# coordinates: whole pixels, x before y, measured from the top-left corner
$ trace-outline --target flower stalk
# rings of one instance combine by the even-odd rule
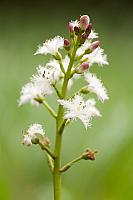
[[[82,155],[74,159],[65,165],[60,169],[60,172],[65,172],[66,171],[72,166],[79,161],[83,159]]]
[[[61,129],[60,126],[62,121],[63,115],[64,110],[62,105],[59,105],[58,116],[57,114],[56,129],[56,134],[55,151],[55,157],[56,155],[54,162],[54,200],[61,200],[61,175],[60,171],[61,157],[62,137],[63,132],[65,124],[65,122],[62,127]],[[76,56],[76,51],[78,47],[78,39],[77,42],[74,48],[72,55],[70,59],[70,63],[69,64],[68,69],[65,76],[63,85],[62,90],[62,98],[65,99],[66,99],[67,89],[68,82],[70,77],[71,71],[74,62],[75,54]]]
[[[61,93],[60,92],[56,86],[56,84],[53,84],[53,86],[57,95],[61,100],[62,98]]]
[[[54,160],[55,159],[55,155],[53,154],[49,148],[49,147],[46,146],[43,142],[44,141],[39,140],[38,143],[40,145],[41,149],[46,151],[49,156]]]
[[[44,100],[43,100],[42,104],[46,107],[50,114],[56,119],[57,117],[57,115],[50,105]]]

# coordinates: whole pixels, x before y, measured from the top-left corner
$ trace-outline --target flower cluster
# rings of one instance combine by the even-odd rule
[[[103,102],[108,99],[108,97],[107,92],[100,79],[97,78],[96,75],[89,72],[90,67],[95,63],[99,65],[99,66],[106,65],[108,64],[107,57],[104,53],[104,50],[100,47],[100,43],[98,40],[94,41],[93,40],[98,38],[98,34],[93,31],[95,30],[92,30],[92,23],[91,25],[89,16],[85,15],[80,17],[80,20],[72,21],[69,24],[69,29],[71,37],[73,37],[76,41],[76,37],[80,38],[79,39],[79,45],[76,52],[76,60],[81,64],[76,66],[75,68],[75,72],[82,75],[83,73],[83,76],[88,85],[79,91],[79,93],[87,93],[91,92],[96,94],[99,100]],[[97,116],[101,116],[100,112],[96,109],[95,105],[96,103],[94,99],[90,99],[85,102],[82,97],[81,94],[76,94],[73,99],[67,100],[59,100],[57,101],[67,109],[66,113],[64,117],[66,119],[74,119],[78,118],[82,121],[86,128],[92,124],[90,122],[92,117]]]
[[[19,105],[29,103],[36,106],[43,105],[56,121],[56,133],[54,151],[51,147],[51,143],[49,139],[46,135],[41,124],[32,124],[23,136],[23,140],[22,143],[27,146],[31,146],[33,144],[40,146],[42,150],[46,152],[49,166],[52,173],[53,173],[54,199],[60,199],[61,183],[61,174],[69,169],[72,165],[81,160],[95,160],[95,155],[97,151],[92,151],[89,147],[79,156],[62,167],[61,164],[61,151],[63,132],[66,126],[72,121],[78,119],[82,122],[86,129],[91,126],[92,117],[100,117],[101,115],[96,106],[96,100],[87,96],[91,93],[99,99],[102,103],[108,99],[107,91],[102,82],[95,74],[90,71],[93,69],[93,64],[98,64],[98,66],[108,65],[107,57],[104,53],[104,50],[100,47],[100,43],[98,39],[98,34],[94,31],[90,22],[90,17],[87,15],[82,15],[79,20],[72,21],[68,23],[69,38],[65,38],[57,36],[52,39],[47,40],[41,45],[38,48],[34,56],[39,54],[44,55],[50,54],[51,56],[50,60],[44,66],[40,65],[37,67],[36,72],[30,79],[29,83],[23,86],[20,94]],[[58,110],[56,113],[46,100],[48,95],[54,94],[54,91],[58,97],[57,101],[58,105]],[[68,93],[77,78],[82,78],[85,85],[77,91],[71,96]]]
[[[51,53],[52,59],[44,66],[38,66],[36,74],[32,76],[29,83],[22,87],[19,105],[29,102],[34,105],[39,105],[43,102],[45,97],[52,94],[55,88],[57,93],[60,98],[58,101],[66,110],[66,115],[65,113],[64,118],[70,120],[78,118],[82,121],[86,128],[90,126],[92,117],[101,115],[97,108],[95,107],[96,103],[94,99],[88,99],[86,102],[83,98],[82,94],[86,94],[90,92],[96,94],[99,100],[103,102],[108,99],[107,91],[103,85],[102,81],[97,78],[96,75],[90,72],[92,65],[96,63],[100,66],[106,65],[108,64],[107,57],[104,53],[104,50],[100,47],[100,43],[98,39],[98,34],[92,29],[92,25],[90,22],[90,17],[87,15],[82,15],[79,20],[72,21],[68,23],[69,35],[70,35],[69,39],[64,39],[63,37],[57,36],[52,39],[46,40],[43,45],[38,48],[35,55],[40,54],[46,55]],[[61,95],[66,93],[63,91],[64,85],[64,81],[67,86],[66,90],[73,84],[75,77],[83,77],[87,85],[71,98],[70,99],[66,99],[65,95]],[[64,57],[62,51],[63,48],[67,54]],[[60,85],[60,86],[62,88],[60,92],[57,88]],[[26,139],[29,136],[25,136]]]

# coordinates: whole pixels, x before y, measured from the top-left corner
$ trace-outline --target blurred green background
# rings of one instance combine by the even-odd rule
[[[71,19],[75,19],[82,14],[90,14],[95,30],[99,33],[101,44],[108,56],[110,65],[102,68],[95,66],[92,69],[104,82],[108,89],[110,100],[103,105],[98,102],[98,107],[103,115],[102,118],[93,120],[93,126],[86,131],[82,124],[78,121],[71,124],[66,130],[64,134],[62,158],[62,164],[81,154],[87,146],[98,150],[97,158],[95,162],[86,161],[82,161],[70,169],[67,173],[63,175],[63,200],[133,200],[133,113],[133,23],[133,8],[132,1],[107,1],[89,0],[80,1],[55,1],[54,2],[36,1],[5,1],[0,3],[0,105],[0,173],[0,200],[53,200],[52,177],[47,166],[47,162],[45,158],[45,154],[36,146],[28,148],[21,145],[22,133],[30,124],[36,122],[44,124],[46,131],[52,142],[54,142],[54,133],[55,127],[54,122],[43,107],[38,108],[28,105],[18,108],[17,101],[21,87],[28,82],[29,77],[34,73],[37,65],[46,63],[49,57],[39,56],[33,56],[38,44],[40,44],[46,39],[58,35],[67,37],[67,24]],[[56,109],[55,99],[49,97],[49,101]],[[74,90],[79,87],[81,83],[76,83]]]

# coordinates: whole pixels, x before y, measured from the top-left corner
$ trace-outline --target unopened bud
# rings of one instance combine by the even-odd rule
[[[85,41],[88,37],[89,36],[85,33],[84,32],[81,36],[81,42],[84,43]]]
[[[80,30],[79,27],[75,26],[74,29],[74,31],[76,35],[79,34]]]
[[[86,31],[86,33],[89,34],[91,33],[92,27],[92,23],[91,23],[87,26]]]
[[[71,33],[74,32],[74,28],[73,23],[69,22],[68,26],[69,30]]]
[[[82,63],[80,67],[80,71],[83,72],[87,70],[88,68],[89,70],[89,63],[85,62],[83,63]]]
[[[88,15],[84,15],[80,17],[80,25],[81,29],[86,30],[90,22],[90,17]]]
[[[96,149],[95,151],[93,151],[89,148],[85,149],[87,150],[82,154],[83,159],[88,160],[95,160],[95,154],[97,153]]]
[[[96,41],[94,42],[93,42],[90,48],[91,51],[93,51],[97,48],[99,47],[100,43],[100,41]]]
[[[64,47],[69,47],[70,45],[70,41],[68,39],[64,39]]]

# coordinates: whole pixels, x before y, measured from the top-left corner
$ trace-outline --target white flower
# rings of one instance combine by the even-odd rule
[[[22,143],[27,146],[31,146],[32,144],[32,139],[33,141],[36,137],[36,134],[39,134],[44,136],[45,133],[42,127],[42,125],[38,124],[33,124],[33,126],[32,124],[26,132],[27,133],[23,135],[23,139]]]
[[[89,73],[85,73],[85,80],[89,83],[88,87],[88,91],[95,93],[97,95],[98,99],[102,101],[103,102],[108,99],[110,98],[107,96],[107,92],[101,81],[102,80],[100,80],[93,74]]]
[[[78,48],[78,49],[76,53],[77,57],[78,56],[82,55],[85,51],[91,47],[91,42],[88,40],[86,40],[82,46]]]
[[[99,64],[100,65],[108,65],[107,56],[108,55],[104,54],[104,50],[99,47],[95,49],[92,53],[84,55],[82,59],[82,60],[87,59],[90,65],[90,66],[95,63]]]
[[[34,82],[27,83],[26,85],[22,87],[19,103],[20,106],[28,102],[29,102],[34,105],[38,106],[39,104],[40,103],[35,100],[36,98],[38,99],[42,98],[47,95],[51,95],[53,91],[52,92],[52,87],[51,87],[49,82],[46,79],[38,77],[38,79],[34,80]]]
[[[27,135],[29,134],[24,134],[23,137],[22,145],[23,144],[27,146],[31,146],[32,144],[31,138],[32,140],[31,136]]]
[[[51,60],[48,64],[47,62],[46,68],[47,66],[47,72],[49,68],[49,71],[51,71],[51,82],[53,83],[57,81],[61,78],[62,72],[60,68],[60,66],[57,60],[53,59],[55,60]],[[45,75],[43,76],[48,77],[46,72],[45,70]],[[48,74],[50,74],[49,72]]]
[[[69,22],[73,25],[73,27],[77,26],[75,27],[79,27],[79,21],[77,20]]]
[[[57,36],[52,39],[46,40],[45,44],[44,42],[43,45],[44,46],[40,46],[35,54],[35,55],[38,54],[42,54],[46,55],[49,54],[56,55],[57,52],[58,54],[58,49],[63,47],[64,45],[64,38],[60,37],[61,36]]]
[[[38,80],[39,79],[45,79],[51,84],[55,82],[56,80],[57,82],[60,76],[60,72],[58,68],[58,71],[56,67],[54,67],[55,65],[52,67],[53,66],[48,67],[49,62],[45,67],[40,65],[40,66],[37,67],[37,74],[32,76],[32,80],[33,82]]]
[[[66,119],[74,119],[79,118],[83,123],[85,127],[86,128],[91,125],[90,122],[91,118],[95,116],[101,116],[100,113],[95,106],[95,100],[91,99],[90,99],[85,102],[82,97],[82,96],[77,95],[71,100],[59,100],[57,101],[67,109],[66,113],[64,117]]]
[[[88,37],[88,39],[94,39],[98,38],[98,33],[94,32],[94,30],[91,30],[91,32]]]
[[[47,67],[51,67],[56,69],[57,70],[61,69],[60,68],[60,65],[58,61],[59,60],[53,59],[49,61],[46,65]]]
[[[42,125],[35,123],[36,124],[32,124],[27,131],[29,135],[33,137],[36,133],[43,135],[44,133],[42,126]]]

